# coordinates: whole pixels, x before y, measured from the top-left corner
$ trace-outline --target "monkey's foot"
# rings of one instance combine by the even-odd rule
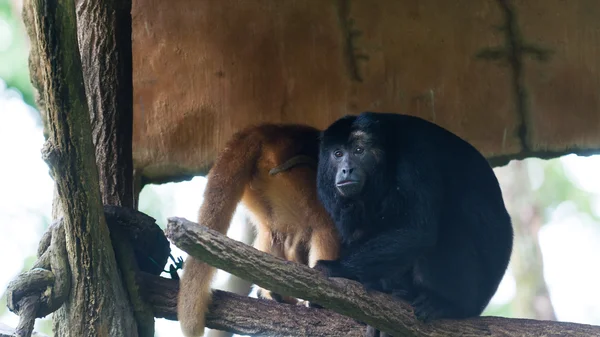
[[[411,304],[413,308],[415,317],[421,321],[425,323],[435,319],[446,317],[448,313],[447,311],[448,305],[445,301],[432,294],[424,293],[420,293]]]
[[[313,302],[312,302],[305,300],[298,300],[297,305],[303,306],[309,308],[323,309],[323,307]]]
[[[369,325],[367,325],[366,331],[365,333],[365,337],[393,337],[393,336],[379,330]]]
[[[298,303],[298,300],[295,298],[287,296],[283,296],[277,293],[267,290],[263,288],[258,288],[257,291],[257,297],[263,299],[272,300],[281,303],[285,303],[294,305]]]
[[[322,309],[324,308],[320,305],[316,303],[308,301],[305,301],[305,303],[306,307],[311,308]]]

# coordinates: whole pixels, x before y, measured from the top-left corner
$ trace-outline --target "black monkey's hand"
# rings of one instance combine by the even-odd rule
[[[350,278],[344,267],[342,265],[339,260],[318,260],[316,264],[313,268],[318,271],[326,277],[335,277]]]
[[[338,277],[350,279],[355,279],[347,270],[341,263],[340,260],[318,260],[313,269],[317,270],[324,276],[328,278],[331,277]],[[312,308],[324,308],[317,304],[309,301],[307,307]]]
[[[414,299],[411,304],[413,308],[415,317],[420,321],[426,323],[439,318],[447,317],[449,313],[445,309],[444,302],[438,298],[432,295],[421,294]]]
[[[322,306],[318,304],[313,302],[308,301],[307,300],[306,305],[308,308],[323,309],[323,307]]]
[[[337,274],[339,274],[339,269],[340,269],[338,260],[318,260],[313,268],[319,272],[326,277],[337,277]],[[313,308],[322,309],[323,307],[316,303],[307,300],[306,305],[309,308]]]
[[[368,324],[366,329],[365,336],[366,337],[394,337],[373,327],[369,325]]]

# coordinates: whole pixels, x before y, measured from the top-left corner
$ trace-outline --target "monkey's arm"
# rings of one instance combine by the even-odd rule
[[[424,230],[420,228],[408,228],[404,229],[397,229],[384,232],[359,245],[348,247],[349,253],[341,259],[330,261],[320,260],[315,268],[322,271],[330,277],[342,277],[363,282],[367,282],[380,278],[384,275],[388,275],[392,272],[397,273],[407,269],[412,265],[417,257],[436,243],[437,231],[433,230]]]
[[[344,249],[346,252],[341,259],[333,261],[323,261],[317,264],[318,268],[323,271],[331,277],[342,277],[357,280],[363,283],[379,279],[384,275],[401,272],[412,266],[416,258],[435,245],[438,237],[438,194],[435,189],[423,182],[413,185],[404,184],[405,188],[399,188],[395,194],[384,198],[382,205],[384,211],[372,221],[378,221],[379,224],[372,223],[367,225],[388,229],[377,233],[366,241],[352,244]],[[398,205],[397,200],[403,200],[402,207]]]

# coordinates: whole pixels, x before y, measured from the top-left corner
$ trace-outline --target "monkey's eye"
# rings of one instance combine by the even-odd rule
[[[341,158],[343,156],[343,152],[341,150],[337,150],[334,152],[334,156],[339,158],[340,156]]]
[[[355,149],[355,153],[358,154],[360,154],[364,152],[364,149],[361,147],[356,147]]]

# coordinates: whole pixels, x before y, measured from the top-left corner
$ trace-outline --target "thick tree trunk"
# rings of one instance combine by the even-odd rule
[[[103,204],[127,207],[133,207],[133,173],[132,150],[133,116],[132,49],[131,0],[104,0],[100,1],[76,0],[77,12],[78,38],[88,104],[92,126],[92,138],[96,148],[96,162],[98,167],[100,188]]]
[[[72,286],[70,295],[64,305],[54,314],[56,336],[138,336],[136,326],[130,305],[118,271],[108,229],[105,223],[91,133],[90,117],[83,84],[84,83],[78,46],[75,7],[74,0],[29,0],[25,2],[26,22],[37,41],[35,45],[41,83],[40,91],[47,109],[49,139],[44,148],[44,156],[50,166],[64,214],[66,243],[72,277]]]
[[[98,168],[100,189],[103,204],[133,208],[134,204],[133,162],[132,157],[133,111],[132,55],[131,34],[131,0],[104,0],[98,1],[76,0],[79,49],[81,54],[82,68],[92,128],[92,139],[95,146],[96,162]],[[151,309],[140,296],[134,273],[138,270],[133,249],[122,232],[111,231],[111,237],[117,260],[134,312],[140,336],[154,337],[154,317]]]

